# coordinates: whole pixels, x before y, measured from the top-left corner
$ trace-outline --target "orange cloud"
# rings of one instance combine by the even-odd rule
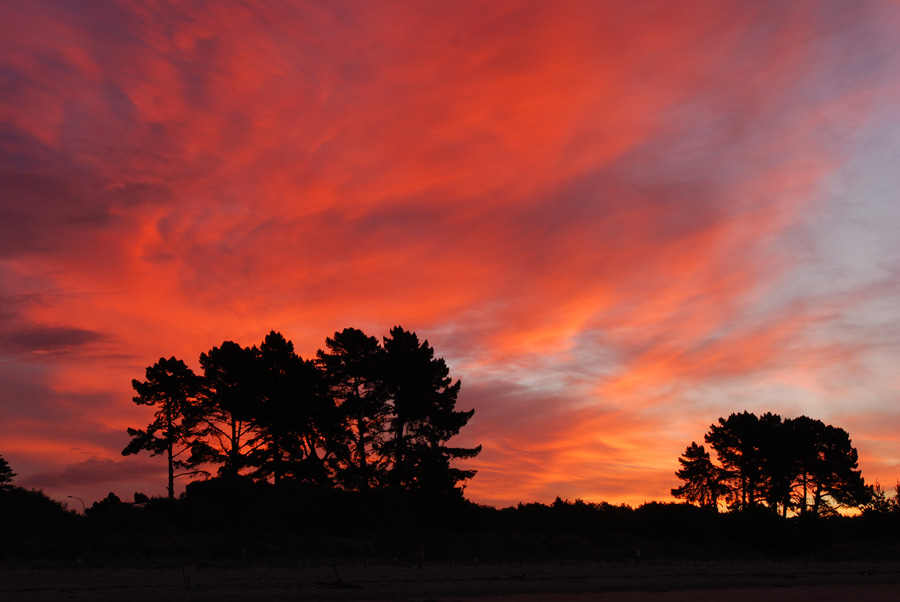
[[[463,439],[486,446],[467,491],[476,500],[502,504],[561,496],[634,502],[667,498],[680,452],[718,417],[744,408],[847,417],[842,400],[866,395],[852,373],[864,374],[878,397],[851,432],[869,466],[895,467],[877,418],[900,385],[886,375],[897,344],[897,248],[891,244],[893,169],[872,173],[847,167],[888,155],[900,133],[885,128],[896,98],[896,9],[880,6],[786,5],[773,8],[737,1],[713,5],[567,3],[564,7],[474,2],[353,6],[296,3],[261,6],[96,5],[2,6],[0,121],[0,369],[7,394],[0,406],[0,446],[14,434],[13,468],[58,483],[70,463],[63,440],[117,466],[126,428],[147,418],[131,401],[130,381],[158,357],[176,355],[195,367],[198,354],[227,339],[255,345],[271,327],[281,330],[307,358],[337,329],[353,325],[379,337],[398,322],[428,338],[464,383],[460,404],[477,411]],[[879,242],[860,249],[847,198],[860,203]],[[871,152],[873,131],[890,140]],[[832,240],[844,240],[847,253],[830,250]],[[59,456],[35,451],[50,441]]]

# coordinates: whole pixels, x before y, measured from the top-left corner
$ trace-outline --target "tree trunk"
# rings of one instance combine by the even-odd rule
[[[173,435],[172,431],[173,427],[172,410],[169,404],[166,407],[166,428],[167,452],[168,468],[167,491],[169,499],[174,499],[174,464],[173,441]]]
[[[397,427],[395,430],[395,438],[396,442],[395,447],[394,468],[393,468],[395,484],[401,487],[403,480],[403,465],[405,441],[404,437],[405,421],[398,418],[397,423]]]
[[[282,455],[280,447],[273,439],[273,480],[275,485],[278,485],[282,479],[283,474]]]
[[[168,473],[167,490],[169,499],[174,499],[174,463],[173,444],[171,440],[169,440],[167,449],[168,455]]]
[[[238,421],[232,417],[231,424],[232,435],[231,438],[231,449],[229,452],[229,459],[230,463],[229,472],[233,476],[237,476],[238,472],[239,440],[239,430]]]
[[[801,516],[806,516],[807,507],[808,485],[807,486],[808,481],[806,473],[804,471],[802,482],[803,480],[803,494],[801,504]]]
[[[814,517],[818,517],[819,513],[819,508],[821,503],[822,497],[821,488],[817,487],[815,492],[813,504],[813,509],[812,509]]]
[[[369,479],[367,461],[367,457],[364,437],[365,433],[365,418],[360,414],[357,418],[357,453],[360,473],[359,477],[360,483],[360,490],[368,490],[369,486]]]

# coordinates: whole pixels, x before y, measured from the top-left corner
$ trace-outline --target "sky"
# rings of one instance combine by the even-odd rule
[[[149,424],[153,410],[133,404],[131,382],[161,357],[177,356],[199,372],[199,354],[228,340],[252,346],[276,329],[307,359],[346,326],[381,338],[397,324],[426,338],[462,385],[457,408],[476,413],[454,442],[484,447],[465,467],[479,471],[464,490],[469,500],[497,506],[567,499],[633,504],[671,499],[679,455],[720,417],[742,411],[813,417],[849,431],[865,478],[891,488],[900,475],[900,36],[900,3],[843,1],[288,2],[10,1],[0,3],[0,453],[18,475],[16,483],[64,500],[165,493],[165,460],[145,454],[122,458],[128,428]]]

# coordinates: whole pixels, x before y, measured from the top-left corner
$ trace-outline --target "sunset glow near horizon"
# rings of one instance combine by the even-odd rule
[[[818,418],[850,432],[865,479],[891,487],[900,475],[900,7],[895,2],[424,2],[172,3],[148,2],[5,2],[0,7],[0,451],[18,474],[17,484],[41,489],[55,498],[165,493],[165,461],[145,454],[122,458],[127,426],[145,427],[152,410],[132,404],[131,381],[161,357],[177,356],[199,372],[198,355],[225,340],[256,346],[270,330],[280,331],[309,359],[337,329],[355,327],[380,338],[397,324],[426,338],[463,384],[457,408],[476,412],[455,442],[485,449],[463,465],[479,472],[465,487],[469,500],[499,506],[561,498],[634,504],[670,500],[680,453],[719,417],[743,410]]]

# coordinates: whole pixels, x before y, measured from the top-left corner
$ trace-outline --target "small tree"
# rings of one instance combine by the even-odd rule
[[[718,508],[718,500],[728,494],[728,488],[722,481],[722,474],[719,468],[712,463],[710,455],[703,446],[693,442],[686,449],[679,461],[682,466],[681,470],[676,471],[676,476],[685,482],[682,486],[671,490],[671,495],[716,511]]]
[[[16,475],[12,470],[7,461],[0,455],[0,490],[8,489],[12,487],[12,481]]]
[[[157,406],[153,421],[143,430],[130,428],[126,429],[132,440],[121,453],[127,456],[146,450],[153,455],[166,454],[168,471],[167,484],[168,498],[174,498],[174,478],[204,472],[195,469],[198,461],[187,454],[195,444],[198,433],[199,418],[195,404],[199,388],[198,378],[184,362],[173,357],[168,359],[160,358],[158,362],[146,369],[146,381],[133,380],[132,385],[138,394],[132,400],[139,405]],[[188,469],[184,473],[176,474],[176,469]]]
[[[867,514],[885,514],[897,511],[897,496],[888,498],[884,487],[876,480],[874,484],[869,487],[868,497],[870,501],[863,507],[863,512]],[[900,483],[898,483],[897,490],[900,491]]]

